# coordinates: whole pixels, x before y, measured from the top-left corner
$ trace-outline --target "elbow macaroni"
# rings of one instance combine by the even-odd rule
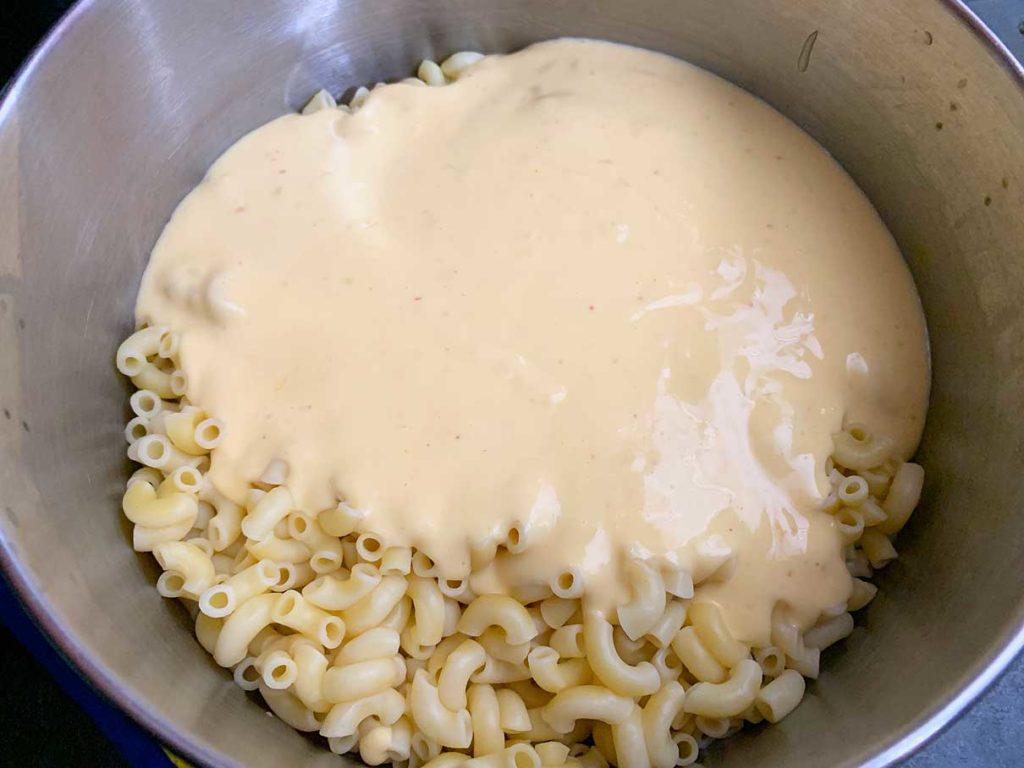
[[[666,593],[661,574],[650,564],[643,561],[632,561],[626,569],[632,585],[634,597],[632,601],[618,608],[617,612],[619,624],[630,639],[636,640],[652,630],[664,614],[666,603]]]
[[[760,665],[752,659],[743,659],[733,668],[728,680],[721,683],[700,682],[687,691],[683,711],[699,716],[715,718],[728,718],[737,716],[751,706],[760,689],[763,675]]]
[[[272,713],[299,731],[318,732],[339,755],[356,751],[369,764],[522,768],[557,766],[668,768],[697,761],[699,739],[724,737],[748,722],[777,722],[794,710],[804,695],[806,677],[817,677],[821,651],[853,632],[852,614],[870,603],[878,588],[853,577],[850,598],[806,628],[793,623],[780,605],[772,616],[771,645],[754,648],[732,635],[717,607],[694,594],[706,580],[728,578],[734,554],[707,555],[687,567],[637,558],[627,565],[630,599],[606,617],[584,607],[587,590],[583,569],[569,562],[550,582],[516,584],[505,594],[489,594],[481,572],[525,550],[537,531],[520,522],[470,546],[470,572],[449,580],[427,553],[373,533],[367,514],[344,503],[322,511],[299,508],[288,487],[289,464],[275,458],[244,500],[224,496],[205,475],[226,435],[226,425],[183,396],[189,386],[179,360],[182,339],[168,328],[154,325],[134,332],[117,350],[116,367],[139,388],[129,399],[133,416],[125,430],[129,457],[145,466],[128,481],[121,503],[137,551],[152,551],[163,572],[157,584],[161,595],[191,601],[198,641],[244,690],[258,690]],[[898,556],[891,540],[905,525],[923,493],[923,468],[893,456],[893,441],[852,424],[833,436],[832,491],[824,506],[844,540],[850,575],[866,578]],[[440,64],[423,61],[417,84],[441,85],[457,79],[484,57],[461,51]],[[358,110],[370,94],[361,88],[347,107],[321,91],[302,111]]]
[[[655,692],[660,686],[661,680],[656,669],[648,661],[641,662],[635,666],[631,666],[621,659],[614,646],[612,638],[613,631],[611,625],[604,619],[591,610],[584,613],[584,642],[587,658],[596,677],[610,689],[625,696],[642,696]]]
[[[646,744],[640,708],[634,704],[630,713],[622,722],[611,725],[612,739],[619,768],[649,768],[650,762]]]
[[[672,681],[667,683],[649,698],[641,713],[641,720],[646,747],[652,768],[674,768],[679,755],[679,751],[672,734],[672,724],[683,710],[686,692],[678,682]]]
[[[441,745],[458,749],[463,749],[470,746],[472,739],[472,724],[468,709],[450,710],[443,705],[437,687],[430,682],[425,671],[420,669],[415,675],[409,697],[410,713],[418,728],[429,738]]]
[[[457,627],[459,631],[471,637],[480,636],[488,628],[494,626],[499,627],[504,631],[508,642],[512,644],[527,643],[537,635],[535,624],[524,606],[509,596],[492,594],[478,597],[471,602],[463,612]]]

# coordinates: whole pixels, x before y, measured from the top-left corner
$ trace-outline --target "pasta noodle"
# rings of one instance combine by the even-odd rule
[[[284,593],[276,603],[271,617],[275,623],[291,628],[317,641],[326,648],[336,648],[345,636],[345,625],[342,620],[312,605],[296,591],[289,591]]]
[[[380,582],[364,597],[348,608],[340,611],[350,634],[354,636],[380,625],[390,612],[405,596],[407,585],[405,578],[398,576],[381,577]]]
[[[386,688],[376,694],[334,705],[327,714],[319,731],[321,735],[329,737],[344,737],[356,735],[360,724],[368,718],[374,717],[384,725],[392,725],[401,717],[405,710],[405,701],[401,695],[392,688]]]
[[[569,733],[578,720],[594,720],[612,725],[621,723],[627,719],[634,710],[635,704],[629,696],[619,695],[604,687],[592,685],[584,685],[560,691],[543,709],[542,718],[559,734]]]
[[[341,611],[351,607],[368,595],[372,590],[380,584],[382,577],[374,566],[360,563],[353,566],[346,579],[339,579],[336,574],[319,576],[304,587],[301,594],[313,605],[329,611]]]
[[[754,703],[757,709],[765,719],[772,723],[777,723],[792,711],[803,697],[805,688],[804,677],[798,672],[794,670],[786,670],[782,674],[759,691]]]
[[[851,614],[845,611],[836,616],[820,622],[804,634],[804,643],[807,647],[822,650],[847,637],[854,631],[854,620]]]
[[[698,637],[711,654],[723,665],[731,668],[750,656],[750,649],[744,644],[734,639],[725,625],[716,606],[710,603],[696,602],[689,607],[689,617]]]
[[[720,683],[726,679],[726,670],[702,643],[697,635],[696,631],[692,626],[682,628],[671,642],[671,648],[692,677],[698,680],[713,683]]]
[[[672,723],[683,710],[686,692],[678,682],[673,681],[667,683],[650,697],[641,712],[641,720],[647,752],[650,759],[651,768],[673,768],[679,756],[679,751],[672,734]]]
[[[573,658],[562,661],[552,648],[545,646],[541,646],[532,650],[529,655],[527,661],[530,672],[537,685],[544,690],[553,693],[557,693],[568,688],[587,684],[591,681],[592,675],[590,668],[586,661],[581,658]]]
[[[650,764],[645,738],[640,708],[634,704],[630,713],[624,720],[611,726],[612,737],[618,764],[622,768],[648,768]]]
[[[154,547],[153,553],[159,564],[165,571],[178,573],[183,577],[182,591],[195,598],[213,584],[215,577],[215,571],[210,555],[191,543],[178,541],[160,543]]]
[[[687,616],[686,605],[680,601],[674,601],[669,603],[659,619],[648,631],[645,636],[648,641],[657,648],[662,649],[668,647],[672,640],[683,626]]]
[[[483,647],[475,641],[468,639],[458,645],[448,656],[438,676],[438,693],[441,703],[449,710],[457,711],[467,708],[466,691],[470,678],[479,670],[483,669],[488,659]]]
[[[586,654],[583,638],[583,624],[573,624],[563,626],[554,631],[549,639],[548,645],[562,658],[583,658]]]
[[[529,642],[537,633],[534,623],[524,606],[510,597],[502,595],[486,595],[475,598],[464,610],[458,624],[458,630],[464,634],[473,637],[481,635],[487,627],[496,626],[503,630],[509,643],[516,644]]]
[[[492,686],[476,684],[468,688],[468,708],[471,718],[473,733],[473,755],[479,757],[499,752],[504,747],[504,734],[502,724],[502,715],[498,697]]]
[[[886,520],[879,525],[879,531],[888,536],[892,536],[899,532],[905,524],[918,503],[922,492],[924,480],[924,473],[923,468],[916,464],[907,462],[902,464],[896,472],[883,502],[882,507],[886,515]]]
[[[531,643],[525,643],[514,645],[509,644],[506,640],[503,631],[495,626],[486,630],[476,638],[486,653],[488,657],[494,660],[514,664],[521,664],[525,662],[531,649]]]
[[[199,597],[199,607],[203,613],[216,618],[225,617],[234,611],[237,606],[243,604],[251,598],[268,591],[280,578],[280,570],[272,561],[262,560],[233,575],[221,584],[211,586]]]
[[[569,621],[580,609],[580,600],[569,600],[559,597],[550,597],[540,602],[540,613],[545,624],[552,629],[559,629]]]
[[[636,640],[653,629],[665,611],[666,595],[661,574],[648,563],[641,561],[632,561],[627,571],[633,587],[634,597],[632,601],[618,608],[618,616],[619,624],[630,639]]]
[[[325,671],[322,682],[322,697],[333,703],[347,702],[372,696],[382,691],[394,688],[405,679],[405,667],[400,657],[396,656],[370,659],[337,666],[332,666]]]
[[[526,706],[519,694],[510,688],[501,688],[496,691],[496,699],[499,711],[499,726],[504,732],[516,734],[529,731],[531,727],[530,717]]]
[[[686,712],[705,717],[720,718],[735,717],[752,705],[761,685],[763,673],[759,664],[751,659],[744,659],[734,667],[728,680],[722,683],[700,682],[687,691],[684,706]]]
[[[415,623],[412,633],[418,643],[425,646],[435,646],[440,642],[443,636],[445,617],[445,599],[438,586],[436,580],[419,577],[411,577],[408,582],[408,594],[412,601]]]
[[[271,624],[273,620],[273,612],[281,596],[275,594],[256,595],[243,603],[225,620],[218,635],[213,657],[221,666],[228,667],[235,665],[245,657],[249,644],[259,632]]]
[[[881,465],[889,456],[892,449],[891,441],[873,436],[862,425],[850,425],[847,429],[833,436],[834,449],[833,456],[836,463],[855,471],[867,470]]]
[[[442,704],[437,687],[430,682],[425,671],[419,670],[413,680],[409,700],[411,715],[418,727],[427,737],[444,746],[460,749],[468,748],[472,740],[472,724],[468,710],[451,711]]]
[[[592,610],[584,613],[584,641],[586,656],[595,675],[601,682],[617,693],[628,696],[642,696],[652,693],[659,688],[661,681],[656,669],[647,661],[632,667],[622,660],[615,649],[612,639],[612,626]]]

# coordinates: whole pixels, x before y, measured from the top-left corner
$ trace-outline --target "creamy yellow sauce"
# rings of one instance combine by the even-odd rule
[[[891,237],[864,195],[819,145],[766,104],[711,74],[666,56],[609,43],[562,39],[484,60],[448,87],[381,86],[354,115],[335,110],[283,117],[251,133],[226,152],[177,210],[155,248],[138,298],[138,318],[178,329],[188,398],[227,423],[227,437],[213,453],[209,479],[236,501],[275,459],[288,464],[287,484],[301,508],[314,511],[344,502],[368,513],[366,526],[390,545],[416,545],[434,559],[448,578],[469,574],[469,543],[524,525],[529,548],[473,577],[479,590],[546,581],[568,564],[582,567],[588,594],[605,607],[629,598],[621,567],[627,557],[653,557],[699,570],[726,552],[732,564],[697,594],[719,603],[732,633],[749,642],[766,642],[772,605],[783,599],[804,625],[847,597],[851,584],[832,517],[820,511],[832,434],[853,420],[894,439],[903,458],[913,453],[923,425],[929,381],[925,327],[914,285]]]

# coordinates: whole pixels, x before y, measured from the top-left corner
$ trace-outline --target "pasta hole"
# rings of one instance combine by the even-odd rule
[[[421,551],[417,551],[413,556],[412,561],[412,568],[413,572],[422,577],[428,577],[434,575],[435,571],[435,563],[431,558]]]
[[[521,538],[521,532],[517,527],[513,527],[508,531],[507,541],[509,546],[514,547],[520,546]]]
[[[287,665],[283,664],[279,664],[271,670],[271,677],[276,680],[279,681],[286,679],[290,671]]]
[[[141,439],[149,434],[148,427],[143,422],[139,421],[131,425],[131,437],[135,440]]]
[[[195,433],[195,439],[200,446],[206,449],[211,450],[218,445],[222,437],[222,429],[219,423],[211,419],[206,419],[197,426]]]
[[[356,541],[356,551],[360,557],[368,561],[375,562],[381,559],[383,552],[383,544],[374,534],[364,533]]]
[[[562,590],[567,592],[571,590],[575,584],[575,577],[572,572],[566,571],[559,575],[557,582],[558,587]]]
[[[769,677],[776,677],[784,671],[785,667],[785,656],[777,649],[773,648],[756,652],[755,657],[759,662],[765,674]]]
[[[699,747],[695,739],[688,734],[680,734],[676,737],[679,754],[679,764],[686,765],[691,763],[697,759]]]
[[[183,467],[176,471],[176,483],[181,490],[190,491],[197,491],[201,483],[201,477],[197,470],[191,467]]]
[[[282,591],[288,589],[294,583],[296,576],[295,572],[291,564],[285,563],[281,563],[277,565],[278,569],[277,579],[271,588],[277,590]]]
[[[187,381],[185,376],[181,371],[177,370],[171,374],[170,385],[171,391],[177,396],[182,396],[186,393],[187,387]]]
[[[870,438],[866,430],[860,426],[854,426],[849,429],[849,435],[856,441],[862,443],[868,442]]]
[[[324,646],[330,647],[337,647],[342,641],[344,634],[343,626],[339,620],[332,618],[324,620],[321,633]]]
[[[184,592],[185,580],[183,575],[175,571],[165,571],[159,578],[157,582],[157,590],[163,597],[178,597]]]
[[[247,682],[254,683],[258,683],[260,676],[259,672],[254,665],[250,664],[245,667],[245,668],[241,676]]]
[[[215,591],[209,596],[208,601],[209,605],[214,608],[219,610],[223,610],[228,608],[230,602],[227,594],[222,591]]]
[[[330,571],[337,570],[341,565],[341,558],[337,553],[331,552],[322,552],[314,555],[311,559],[310,564],[315,573],[326,573]]]
[[[142,372],[146,363],[146,359],[140,355],[129,353],[123,358],[121,367],[123,373],[128,376],[135,376]]]
[[[162,440],[153,440],[146,443],[144,450],[146,458],[154,462],[160,462],[166,457],[167,449]]]
[[[860,527],[862,523],[860,519],[854,511],[845,507],[838,513],[836,517],[840,524],[846,527],[853,529]]]

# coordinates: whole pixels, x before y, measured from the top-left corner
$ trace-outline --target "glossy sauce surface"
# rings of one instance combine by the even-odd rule
[[[848,596],[850,583],[833,519],[820,511],[832,434],[854,420],[895,439],[903,458],[914,450],[922,429],[928,389],[927,340],[917,294],[895,244],[863,194],[821,147],[786,119],[744,91],[683,62],[637,49],[595,41],[559,40],[484,60],[441,89],[399,84],[377,87],[359,111],[285,116],[251,133],[230,149],[179,207],[153,252],[139,297],[138,318],[178,329],[189,399],[227,422],[227,438],[214,452],[209,479],[236,500],[274,459],[288,463],[288,485],[301,507],[314,512],[342,501],[368,512],[366,527],[390,545],[416,545],[453,578],[469,573],[469,544],[523,524],[529,548],[474,577],[479,590],[546,580],[570,563],[582,567],[589,595],[605,607],[629,598],[621,567],[629,556],[661,558],[699,570],[728,551],[732,564],[697,593],[720,604],[732,633],[749,642],[766,642],[772,605],[784,599],[803,624]]]

